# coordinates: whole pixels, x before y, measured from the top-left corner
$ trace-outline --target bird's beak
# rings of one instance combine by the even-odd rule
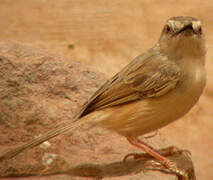
[[[175,36],[183,32],[184,31],[188,30],[193,32],[196,33],[193,27],[192,23],[191,23],[187,25],[186,25],[181,29],[176,32],[175,32],[173,36]]]

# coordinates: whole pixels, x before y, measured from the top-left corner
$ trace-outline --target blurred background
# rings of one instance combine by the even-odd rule
[[[197,179],[203,179],[208,180],[213,179],[213,174],[212,170],[213,164],[213,124],[212,120],[213,110],[213,77],[213,7],[213,3],[209,0],[205,1],[197,0],[181,0],[177,1],[173,0],[166,0],[162,1],[156,0],[118,0],[114,1],[102,0],[91,0],[87,1],[83,0],[32,0],[28,1],[24,0],[1,0],[0,5],[0,38],[32,45],[42,48],[51,53],[70,58],[93,67],[95,71],[99,71],[105,73],[109,78],[118,71],[135,57],[153,46],[158,40],[163,26],[167,19],[173,16],[193,16],[199,18],[203,24],[203,30],[206,35],[206,39],[208,47],[207,60],[206,66],[208,75],[207,86],[204,93],[196,107],[186,116],[182,119],[162,129],[160,132],[165,139],[171,144],[191,151],[193,160],[195,164]]]

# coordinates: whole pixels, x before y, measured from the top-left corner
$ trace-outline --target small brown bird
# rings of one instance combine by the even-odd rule
[[[205,62],[205,58],[206,50],[204,37],[201,26],[201,22],[198,19],[190,17],[174,17],[169,19],[164,27],[158,43],[151,49],[137,57],[117,74],[105,83],[89,100],[76,115],[74,122],[69,122],[62,127],[54,129],[46,134],[36,138],[21,146],[11,150],[0,156],[0,160],[11,158],[21,152],[25,149],[33,147],[47,140],[67,131],[76,129],[83,124],[88,123],[92,126],[97,125],[114,131],[126,137],[131,144],[145,151],[154,157],[171,172],[184,177],[184,173],[179,170],[174,163],[162,156],[145,143],[138,139],[137,137],[158,129],[178,119],[187,113],[195,104],[201,95],[204,88],[206,79]]]

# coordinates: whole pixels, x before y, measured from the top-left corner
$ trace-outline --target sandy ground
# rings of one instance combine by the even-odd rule
[[[80,0],[48,0],[33,0],[29,1],[21,0],[17,1],[9,0],[1,0],[0,9],[0,38],[30,44],[45,49],[49,52],[80,61],[91,66],[95,69],[108,75],[109,77],[119,70],[136,56],[154,45],[158,39],[163,25],[169,17],[180,15],[187,15],[194,16],[202,20],[203,24],[203,30],[206,35],[206,40],[208,45],[207,62],[208,80],[206,90],[199,103],[186,117],[162,129],[160,132],[165,139],[174,145],[191,150],[195,164],[197,175],[197,179],[213,179],[212,167],[213,163],[213,139],[212,135],[213,127],[212,119],[213,111],[212,91],[213,85],[213,64],[212,60],[213,54],[213,22],[213,3],[209,0],[205,1],[193,0],[186,1],[182,0],[178,1],[170,0],[161,1],[153,0],[119,0],[115,1],[99,0],[92,0],[88,1]]]

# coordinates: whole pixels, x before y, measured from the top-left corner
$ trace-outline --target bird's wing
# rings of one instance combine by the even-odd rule
[[[149,97],[161,96],[165,94],[176,86],[177,82],[181,79],[181,72],[179,67],[175,63],[164,58],[158,55],[154,55],[146,56],[142,55],[138,57],[123,69],[120,73],[116,74],[113,78],[108,81],[95,93],[83,107],[79,115],[81,117],[93,111],[126,103]]]

